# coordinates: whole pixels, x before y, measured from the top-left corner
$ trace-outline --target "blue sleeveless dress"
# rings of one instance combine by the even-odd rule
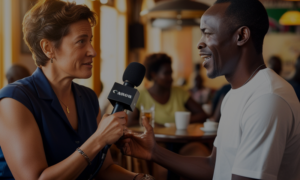
[[[0,99],[7,98],[12,98],[18,101],[27,107],[33,115],[39,128],[43,142],[43,146],[45,151],[45,154],[49,167],[63,160],[69,156],[89,138],[97,129],[97,118],[99,111],[98,99],[94,91],[86,87],[73,83],[72,84],[72,90],[74,95],[78,117],[78,128],[77,132],[73,129],[66,116],[61,106],[57,97],[44,74],[40,68],[37,68],[33,75],[8,85],[0,90]],[[0,179],[14,179],[4,157],[1,147],[0,148]],[[94,159],[91,165],[86,168],[77,179],[87,179],[97,168],[100,162],[102,151],[100,151],[98,155]]]

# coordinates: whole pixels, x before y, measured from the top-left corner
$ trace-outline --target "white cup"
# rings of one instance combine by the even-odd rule
[[[175,119],[176,129],[187,129],[188,125],[189,125],[191,113],[189,112],[178,111],[176,112],[175,113]]]
[[[206,130],[216,130],[218,127],[218,123],[216,122],[211,121],[207,120],[207,121],[203,123],[205,131]]]

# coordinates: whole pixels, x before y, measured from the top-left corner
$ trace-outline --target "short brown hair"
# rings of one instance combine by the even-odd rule
[[[44,53],[40,45],[40,41],[43,39],[46,39],[54,43],[55,48],[59,48],[61,44],[62,38],[68,34],[69,28],[70,25],[81,20],[88,20],[93,27],[96,23],[96,17],[95,13],[90,10],[87,6],[83,5],[77,5],[73,2],[66,2],[59,0],[41,0],[32,8],[27,12],[24,18],[23,23],[24,40],[32,53],[32,56],[37,66],[44,66],[49,59]]]
[[[144,62],[144,64],[146,68],[146,75],[145,75],[148,80],[151,81],[152,79],[151,73],[154,72],[154,73],[158,73],[158,72],[162,66],[166,64],[170,64],[172,63],[171,59],[167,54],[163,53],[154,53],[147,56]]]

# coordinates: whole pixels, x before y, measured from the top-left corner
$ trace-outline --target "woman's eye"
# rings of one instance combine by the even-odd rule
[[[78,43],[82,43],[80,44],[84,43],[84,40],[79,40]]]

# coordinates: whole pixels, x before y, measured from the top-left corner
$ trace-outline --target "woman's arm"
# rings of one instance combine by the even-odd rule
[[[76,179],[86,167],[88,164],[85,158],[80,153],[76,151],[64,160],[54,165],[49,167],[47,163],[44,151],[42,139],[38,126],[31,112],[21,103],[11,98],[5,98],[0,101],[0,144],[7,163],[15,179],[33,180],[40,179]],[[123,126],[126,122],[126,114],[124,113],[117,113],[111,116],[105,115],[105,121],[99,125],[97,131],[79,148],[92,160],[106,144],[112,144],[122,136],[123,132]],[[97,118],[100,118],[100,112]]]
[[[190,111],[191,111],[192,114],[190,123],[203,122],[208,118],[208,116],[203,110],[201,105],[196,102],[195,102],[190,96],[188,100],[185,104],[185,107]]]

